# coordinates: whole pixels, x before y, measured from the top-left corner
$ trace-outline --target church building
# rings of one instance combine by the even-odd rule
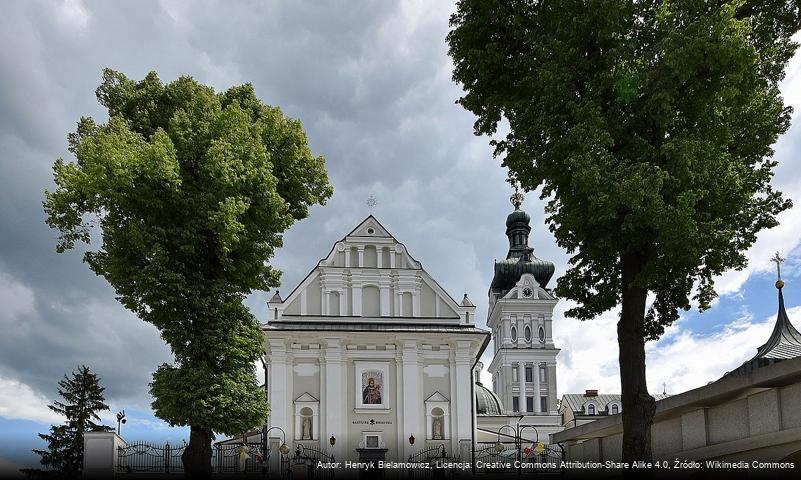
[[[264,326],[267,363],[267,391],[271,410],[268,427],[278,426],[286,432],[287,442],[325,449],[337,459],[381,459],[405,461],[413,453],[430,445],[445,445],[450,457],[469,455],[473,436],[473,368],[489,342],[490,333],[475,326],[475,307],[466,296],[458,302],[440,286],[372,214],[336,244],[295,289],[283,300],[277,293],[268,304],[271,317]]]
[[[406,461],[411,455],[431,447],[444,446],[448,458],[471,459],[478,441],[494,441],[500,430],[529,425],[536,433],[536,441],[548,442],[549,435],[562,429],[557,409],[556,374],[556,349],[552,336],[552,312],[557,300],[546,286],[554,272],[554,264],[536,258],[528,244],[530,216],[520,209],[522,195],[512,196],[515,209],[506,220],[510,248],[505,260],[496,262],[489,294],[488,330],[476,326],[475,307],[466,294],[457,302],[371,214],[339,241],[285,299],[277,291],[269,302],[269,320],[263,325],[267,368],[267,390],[271,411],[266,428],[277,427],[285,432],[287,445],[294,450],[299,445],[328,452],[338,459]],[[481,357],[493,336],[493,358],[489,368],[492,379],[492,391],[480,382]]]

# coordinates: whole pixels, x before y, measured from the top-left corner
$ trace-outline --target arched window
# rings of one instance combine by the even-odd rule
[[[513,326],[511,328],[511,338],[513,342],[516,342],[517,340],[517,333],[516,328],[517,327]]]
[[[362,289],[362,316],[367,317],[376,317],[380,316],[380,293],[378,287],[371,285],[365,285]],[[403,314],[407,316],[411,316],[411,307],[408,312],[404,311]]]
[[[527,324],[524,331],[526,343],[531,341],[531,330],[529,326]]]
[[[619,413],[619,406],[616,404],[612,404],[610,407],[610,414],[614,415]]]
[[[545,340],[545,332],[543,327],[541,326],[540,326],[538,331],[538,335],[540,342],[544,342]]]
[[[596,413],[596,409],[594,404],[589,404],[587,407],[587,414],[590,415],[595,415]]]

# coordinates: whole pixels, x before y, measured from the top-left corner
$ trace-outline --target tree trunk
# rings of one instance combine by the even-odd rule
[[[211,449],[212,433],[210,429],[194,426],[190,426],[190,438],[189,442],[181,456],[184,468],[185,477],[192,479],[206,479],[210,478],[212,469],[211,462],[212,451]]]
[[[622,449],[622,459],[625,463],[639,460],[652,461],[651,438],[651,428],[655,411],[655,400],[648,392],[646,378],[645,349],[645,337],[644,326],[647,289],[632,284],[644,264],[642,253],[625,253],[621,258],[622,290],[622,302],[620,318],[617,326],[619,350],[619,364],[621,381],[623,434]]]

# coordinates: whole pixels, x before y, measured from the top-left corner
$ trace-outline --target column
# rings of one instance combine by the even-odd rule
[[[535,395],[534,402],[535,412],[540,413],[541,411],[541,402],[540,398],[541,396],[540,389],[541,391],[540,378],[540,363],[535,363],[533,367],[534,369],[534,387]]]
[[[321,308],[321,315],[328,315],[329,313],[330,299],[330,292],[327,288],[323,287],[322,303]]]
[[[325,436],[321,436],[321,445],[325,444],[332,434],[338,439],[335,446],[330,450],[337,459],[344,458],[343,454],[347,438],[346,423],[347,418],[346,397],[347,376],[344,356],[339,339],[326,339],[325,369],[326,374],[325,387],[325,411],[326,429]]]
[[[390,260],[390,268],[394,269],[395,267],[396,269],[396,253],[394,248],[390,247],[389,246]]]
[[[456,433],[458,430],[456,410],[454,404],[452,404],[448,421],[450,422],[451,440],[451,444],[450,448],[455,452],[458,451],[459,443]],[[457,387],[459,380],[455,375],[456,370],[455,355],[449,355],[449,370],[448,374],[450,383],[450,391],[451,392],[450,399],[454,398],[453,392],[457,392]]]
[[[420,386],[420,368],[417,342],[413,340],[404,340],[402,347],[402,368],[403,378],[402,382],[403,394],[403,422],[404,438],[408,438],[412,435],[421,440],[420,444],[414,447],[405,442],[404,460],[410,456],[415,450],[421,448],[425,434],[422,416],[423,407]]]
[[[525,371],[525,363],[521,361],[518,365],[518,378],[520,389],[520,397],[519,404],[521,413],[527,412],[526,398],[527,396],[526,388]],[[518,335],[520,335],[520,330],[518,330]],[[535,409],[536,412],[536,406]]]
[[[291,396],[291,392],[288,387],[287,362],[287,351],[284,339],[269,339],[270,346],[268,384],[268,392],[270,408],[269,426],[278,426],[286,431],[287,438],[294,438],[292,435],[293,422],[289,422],[289,414],[290,402],[287,398]]]
[[[545,343],[548,344],[553,344],[552,333],[552,314],[545,314],[544,319],[544,323],[543,327],[545,331],[546,336]]]
[[[351,267],[351,258],[350,260],[351,254],[351,250],[350,246],[346,245],[345,247],[344,254],[345,252],[344,261],[344,266],[347,267]]]
[[[503,404],[507,410],[507,413],[510,414],[513,412],[512,391],[513,379],[512,370],[514,367],[509,363],[505,363],[502,368],[504,380],[502,386],[504,394]]]
[[[557,410],[557,398],[556,375],[556,363],[546,364],[546,376],[548,392],[549,411],[554,412]]]
[[[416,290],[412,292],[412,317],[420,317],[420,290]]]
[[[396,290],[396,308],[395,315],[399,317],[403,316],[404,315],[403,308],[403,299],[402,297],[404,292],[400,290]]]
[[[365,249],[364,245],[360,245],[357,247],[358,253],[358,267],[363,267],[364,253],[364,249]]]
[[[455,355],[455,372],[452,373],[456,376],[456,391],[452,398],[455,398],[455,410],[452,410],[451,415],[457,416],[457,427],[456,432],[452,432],[459,441],[468,440],[472,440],[472,401],[471,394],[472,374],[471,367],[474,359],[470,352],[471,341],[457,341]]]
[[[377,263],[376,265],[378,269],[382,268],[383,258],[383,253],[384,247],[382,246],[376,246]]]

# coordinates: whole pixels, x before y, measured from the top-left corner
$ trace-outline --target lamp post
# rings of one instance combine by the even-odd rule
[[[527,428],[532,428],[535,432],[535,443],[534,441],[535,449],[535,453],[539,442],[539,435],[538,431],[536,427],[532,425],[525,425],[521,427],[518,422],[518,437],[521,444],[518,449],[520,458],[519,459],[522,464],[522,439],[523,441],[522,435],[523,431]]]
[[[282,434],[282,444],[279,448],[279,452],[283,455],[288,454],[290,450],[286,443],[286,433],[282,428],[277,426],[273,426],[263,432],[263,442],[267,447],[267,435],[271,430],[275,429],[279,430]],[[264,450],[266,451],[266,446]]]
[[[117,429],[117,436],[121,435],[121,424],[125,424],[127,422],[126,417],[125,410],[121,410],[123,411],[117,413],[116,416],[118,424]]]

